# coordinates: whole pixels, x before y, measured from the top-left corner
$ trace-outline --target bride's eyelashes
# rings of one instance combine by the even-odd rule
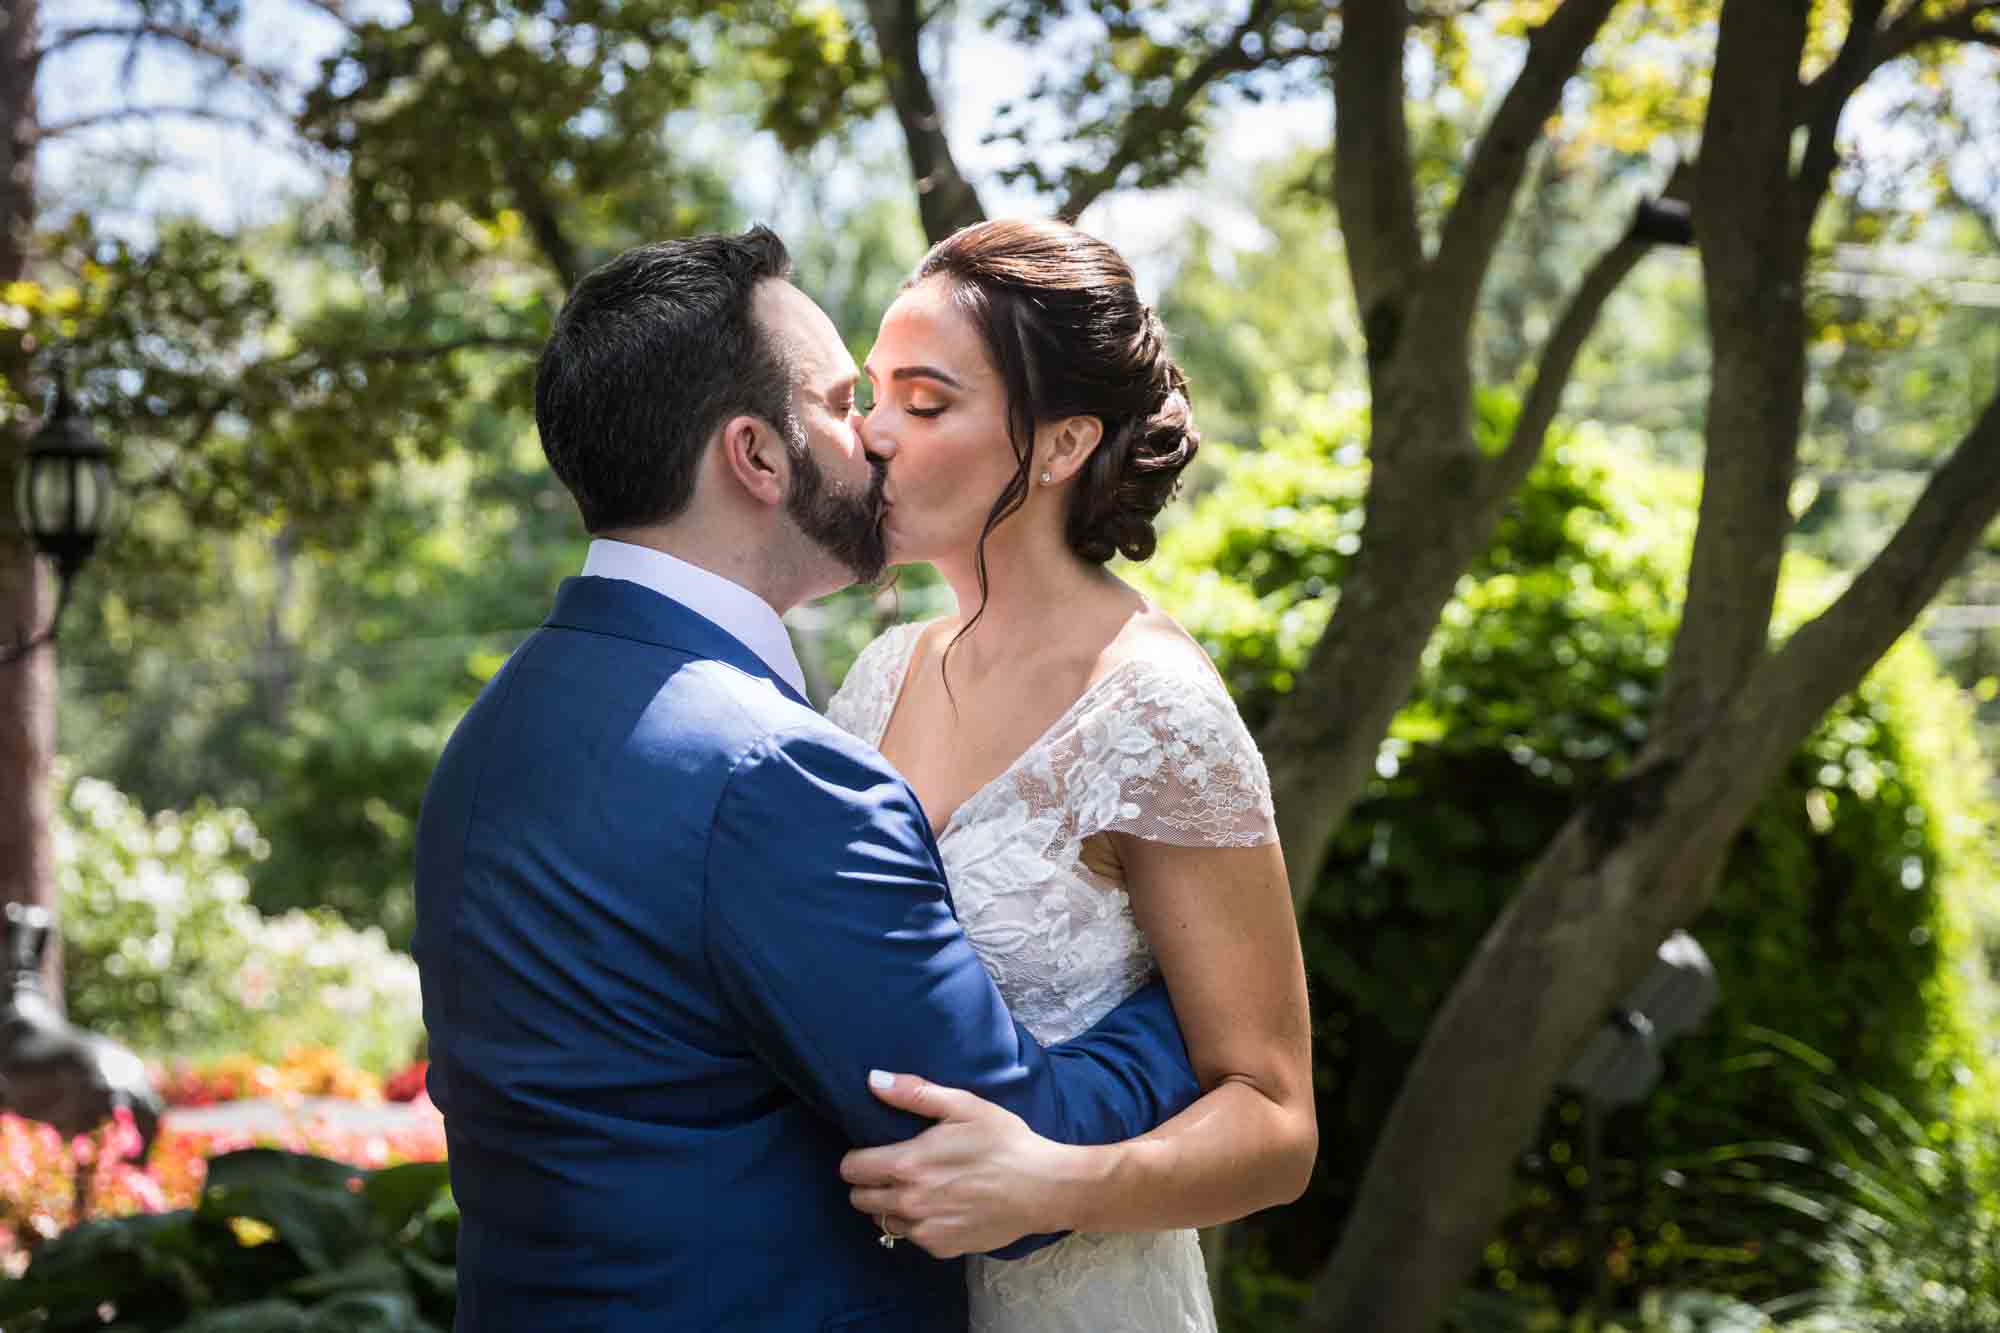
[[[875,388],[870,378],[864,378],[856,383],[853,393],[853,410],[864,416],[872,415],[878,405]],[[903,411],[910,416],[927,419],[938,417],[948,408],[948,404],[918,406],[914,404],[904,404]]]

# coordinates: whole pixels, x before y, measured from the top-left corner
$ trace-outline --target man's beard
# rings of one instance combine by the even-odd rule
[[[807,537],[843,564],[859,584],[877,581],[886,566],[886,545],[881,526],[882,498],[887,467],[871,457],[871,484],[861,490],[831,483],[809,447],[802,429],[793,421],[785,430],[794,473],[786,504],[787,513]]]

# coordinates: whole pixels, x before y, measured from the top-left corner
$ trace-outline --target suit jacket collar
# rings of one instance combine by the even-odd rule
[[[711,621],[665,595],[628,580],[585,576],[566,578],[559,588],[554,606],[545,624],[551,628],[566,628],[670,648],[700,658],[724,662],[752,676],[767,680],[787,697],[810,708],[810,703],[752,649]]]

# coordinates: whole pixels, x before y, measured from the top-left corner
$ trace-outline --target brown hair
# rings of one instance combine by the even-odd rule
[[[998,219],[964,228],[931,248],[912,281],[942,276],[950,282],[956,303],[974,321],[1007,391],[1009,438],[1019,467],[991,508],[979,540],[975,564],[983,597],[987,590],[985,543],[992,531],[1024,503],[1029,489],[1035,426],[1072,416],[1098,417],[1104,436],[1071,487],[1064,530],[1069,546],[1084,560],[1101,564],[1116,554],[1143,561],[1156,549],[1155,520],[1199,446],[1183,373],[1168,352],[1164,328],[1153,311],[1139,300],[1132,269],[1113,247],[1063,222]]]

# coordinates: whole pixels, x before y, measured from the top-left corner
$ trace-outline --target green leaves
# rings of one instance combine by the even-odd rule
[[[458,1224],[444,1163],[424,1163],[371,1172],[318,1158],[257,1148],[212,1159],[204,1198],[196,1210],[86,1223],[43,1246],[22,1279],[0,1285],[0,1316],[10,1320],[40,1313],[40,1327],[54,1333],[103,1327],[100,1310],[109,1307],[119,1328],[197,1333],[431,1333],[449,1328],[456,1300],[451,1268]]]
[[[824,2],[775,5],[776,12],[734,38],[745,51],[745,66],[760,89],[759,127],[773,131],[784,147],[795,152],[872,115],[885,104],[885,88],[880,80],[876,48],[853,30],[838,5]]]
[[[1295,94],[1319,80],[1336,32],[1326,7],[1297,0],[1252,0],[1218,15],[1214,6],[1140,3],[1136,0],[1011,0],[996,7],[991,23],[1052,54],[1037,65],[1047,70],[1018,105],[1003,108],[988,141],[1020,143],[1023,154],[1002,176],[1058,195],[1065,213],[1074,213],[1107,188],[1157,188],[1188,174],[1204,161],[1211,110],[1225,98],[1252,100]]]
[[[310,141],[345,160],[354,238],[392,281],[460,272],[482,260],[482,230],[497,228],[522,237],[560,286],[569,286],[599,259],[638,240],[685,232],[709,217],[703,173],[677,155],[670,117],[699,105],[718,108],[730,94],[747,89],[758,121],[790,149],[805,147],[879,105],[869,52],[830,2],[702,4],[696,0],[478,0],[464,4],[417,3],[404,19],[360,24],[347,47],[330,59],[304,105],[299,128]],[[693,219],[681,211],[690,200],[704,204]],[[600,222],[619,216],[619,230],[608,235]]]
[[[0,1283],[0,1317],[10,1321],[44,1311],[51,1331],[101,1327],[96,1314],[99,1301],[120,1295],[161,1306],[190,1306],[213,1299],[213,1288],[200,1271],[202,1244],[190,1212],[85,1222],[49,1242],[37,1252],[28,1275],[19,1281]]]
[[[234,1218],[249,1218],[270,1226],[310,1272],[323,1273],[359,1249],[375,1218],[361,1192],[366,1180],[364,1172],[337,1162],[270,1149],[251,1149],[215,1159],[210,1165],[207,1184],[197,1218],[225,1226]]]

